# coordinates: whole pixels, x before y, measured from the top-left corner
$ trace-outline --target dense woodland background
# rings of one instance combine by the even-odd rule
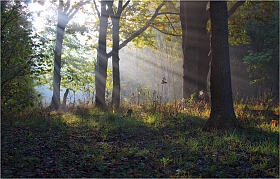
[[[121,17],[120,35],[122,43],[127,41],[123,40],[138,31],[142,24],[148,23],[147,30],[142,32],[139,36],[133,39],[127,46],[120,50],[120,72],[122,101],[128,98],[142,90],[161,97],[164,103],[183,99],[183,83],[189,83],[183,81],[183,66],[180,31],[179,8],[179,1],[165,3],[159,12],[163,12],[151,23],[147,21],[153,14],[153,9],[162,4],[158,1],[151,4],[147,2],[134,1],[129,3]],[[35,86],[48,84],[52,90],[53,72],[54,46],[57,41],[56,37],[57,11],[64,5],[53,2],[43,3],[39,1],[21,3],[17,2],[13,6],[7,1],[2,1],[2,8],[2,95],[2,112],[15,106],[19,106],[18,102],[19,95],[23,101],[33,101],[35,94],[31,91]],[[279,81],[278,38],[279,40],[278,2],[254,2],[248,1],[241,5],[229,18],[229,36],[232,82],[233,96],[238,98],[259,97],[266,93],[278,97]],[[99,23],[98,16],[100,4],[96,3],[96,10],[93,2],[81,2],[72,8],[72,12],[77,13],[77,18],[74,13],[72,18],[66,26],[61,57],[61,87],[70,88],[70,94],[67,99],[67,104],[74,103],[74,96],[78,91],[79,96],[75,97],[87,103],[92,102],[95,97],[95,84],[94,71],[97,60],[97,48]],[[112,94],[112,65],[110,57],[106,93],[106,98],[109,102]],[[108,40],[107,53],[112,47],[111,22],[109,22],[107,40]],[[12,49],[8,49],[6,44],[13,44],[9,41],[18,39],[18,45]],[[194,95],[199,96],[198,91],[190,91],[188,97]],[[80,16],[85,18],[83,23],[77,21]],[[60,91],[60,97],[62,101],[64,91]],[[235,2],[228,2],[229,9]],[[39,9],[44,5],[49,7],[46,9]],[[209,35],[209,24],[205,27]],[[21,49],[26,44],[30,48]],[[35,9],[27,10],[36,4]],[[139,26],[138,30],[130,26]],[[29,102],[24,106],[28,106],[34,102]],[[207,93],[204,88],[204,94],[209,94],[209,88]],[[27,95],[26,91],[30,91],[31,95]],[[16,22],[19,27],[13,27]],[[210,40],[205,42],[210,44]],[[17,83],[22,85],[13,85]]]

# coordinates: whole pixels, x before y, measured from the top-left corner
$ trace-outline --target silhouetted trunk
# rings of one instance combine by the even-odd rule
[[[62,104],[62,110],[65,112],[69,111],[68,110],[67,106],[66,105],[67,97],[69,93],[69,89],[67,88],[64,94]]]
[[[210,117],[206,123],[202,130],[205,131],[210,131],[213,129],[225,130],[232,129],[238,127],[238,120],[237,120],[234,112],[233,103],[231,81],[230,61],[229,56],[228,31],[227,1],[210,1],[210,11],[212,32],[211,43],[211,51],[212,49],[211,58],[211,79],[210,77],[211,85],[210,89],[211,91],[211,112]]]
[[[107,73],[107,69],[108,59],[106,51],[106,38],[108,23],[108,13],[106,9],[106,4],[109,3],[103,0],[101,2],[101,13],[100,20],[99,39],[98,44],[97,63],[95,68],[96,88],[96,106],[103,108],[105,108],[106,105],[105,101],[106,83]]]
[[[58,13],[57,32],[56,37],[56,41],[54,53],[54,66],[53,87],[53,93],[52,102],[51,107],[52,105],[52,110],[57,110],[59,109],[61,105],[60,100],[60,87],[61,77],[60,73],[61,67],[61,56],[62,50],[63,38],[65,31],[66,26],[68,23],[83,5],[89,3],[87,2],[81,2],[77,5],[73,6],[70,10],[70,0],[65,1],[59,1]]]
[[[126,2],[123,6],[123,1],[121,0],[119,0],[118,3],[117,13],[116,11],[115,14],[112,8],[112,3],[110,7],[108,7],[108,8],[110,12],[109,12],[111,16],[113,26],[112,29],[113,42],[112,55],[113,75],[113,84],[112,101],[112,105],[117,109],[119,108],[120,104],[120,80],[119,61],[120,61],[119,54],[120,47],[119,42],[120,41],[119,39],[120,19],[121,14],[127,5],[129,4],[130,0],[126,1]]]
[[[209,52],[209,39],[206,30],[206,23],[209,17],[205,16],[207,2],[202,1],[200,2],[193,1],[195,2],[180,0],[180,17],[182,29],[182,46],[184,58],[183,61],[183,98],[189,98],[193,93],[197,93],[201,90],[206,90],[206,82],[208,70],[208,65],[209,61],[207,55]]]
[[[66,107],[66,102],[69,91],[69,89],[67,88],[64,94],[63,99],[62,106]]]
[[[116,15],[112,18],[113,28],[113,44],[112,55],[113,73],[113,84],[112,101],[112,105],[114,105],[114,107],[118,109],[120,104],[120,81],[119,62],[119,26],[120,16]]]
[[[61,67],[61,56],[62,50],[63,38],[65,31],[66,26],[69,21],[62,13],[60,10],[58,13],[58,21],[57,26],[56,41],[54,55],[54,67],[53,86],[53,92],[52,103],[51,105],[53,110],[57,110],[59,109],[61,105],[60,100],[60,87],[61,77],[60,73]]]
[[[207,1],[190,1],[180,0],[180,16],[183,36],[182,41],[182,45],[184,57],[183,64],[183,98],[189,98],[194,92],[198,95],[200,91],[203,91],[206,96],[206,99],[209,99],[207,95],[207,76],[209,71],[209,67],[210,57],[209,58],[210,46],[209,35],[206,30],[207,21],[209,20],[209,13],[206,9]],[[233,14],[245,1],[237,1],[232,7],[229,11],[229,16]]]

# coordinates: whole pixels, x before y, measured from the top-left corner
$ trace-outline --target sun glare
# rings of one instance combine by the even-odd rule
[[[54,12],[50,10],[52,5],[49,1],[46,1],[43,5],[37,2],[29,4],[29,9],[33,14],[33,24],[37,31],[42,31],[44,28],[46,24],[46,16],[53,16],[55,12]],[[73,22],[80,24],[78,25],[83,25],[90,18],[86,13],[85,14],[81,8],[71,21],[75,21]],[[88,11],[92,10],[91,9],[90,5],[84,5],[83,9],[85,9]]]

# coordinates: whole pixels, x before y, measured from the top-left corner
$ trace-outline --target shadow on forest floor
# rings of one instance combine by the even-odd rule
[[[67,114],[54,113],[47,117],[37,116],[14,120],[2,119],[1,131],[2,146],[1,161],[2,165],[1,172],[2,177],[101,177],[211,177],[279,177],[279,129],[273,129],[269,126],[265,127],[255,126],[229,132],[222,132],[214,131],[210,133],[200,131],[207,120],[196,116],[187,116],[182,113],[170,117],[165,113],[136,111],[131,117],[123,117],[123,113],[119,114],[101,112],[96,109],[79,109],[72,114]]]

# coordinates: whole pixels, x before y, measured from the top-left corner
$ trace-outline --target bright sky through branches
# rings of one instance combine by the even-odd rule
[[[29,9],[32,13],[33,11],[33,19],[34,17],[33,24],[37,31],[42,31],[44,28],[47,22],[46,21],[46,17],[49,16],[57,16],[57,12],[53,11],[51,6],[53,6],[49,1],[45,1],[44,5],[41,5],[41,4],[37,2],[33,3],[33,2],[29,4]],[[86,22],[84,21],[88,21],[91,15],[89,15],[83,12],[83,10],[89,11],[93,11],[90,4],[87,4],[82,7],[70,22],[73,21],[78,24],[82,25]]]
[[[32,13],[33,18],[32,22],[34,30],[38,33],[42,33],[46,30],[46,26],[52,25],[55,29],[56,28],[57,20],[57,10],[58,4],[54,3],[52,3],[49,1],[45,1],[44,4],[32,1],[32,3],[30,3],[28,7],[29,9]],[[81,26],[85,25],[86,26],[90,28],[98,19],[96,13],[93,8],[93,4],[86,4],[80,8],[76,15],[70,20],[69,24],[73,23],[78,24]],[[81,44],[85,44],[88,37],[86,36],[96,36],[97,31],[96,33],[94,29],[82,34],[78,33],[76,34],[80,40]],[[86,43],[90,44],[95,43],[89,41]],[[99,6],[99,4],[96,5]]]

